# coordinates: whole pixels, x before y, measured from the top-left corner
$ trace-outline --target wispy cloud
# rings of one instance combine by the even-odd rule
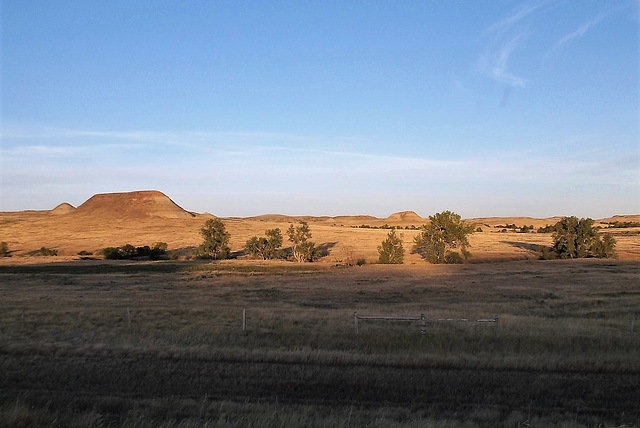
[[[557,20],[555,11],[565,6],[565,2],[549,0],[525,1],[500,20],[486,28],[482,35],[487,41],[479,59],[480,68],[484,74],[498,82],[507,84],[511,87],[524,87],[532,80],[513,70],[513,61],[517,53],[526,60],[529,69],[533,69],[537,61],[542,61],[544,58],[584,36],[601,22],[610,16],[633,6],[633,2],[625,1],[617,3],[603,3],[604,10],[596,15],[577,24]],[[552,47],[545,49],[544,44],[548,42],[551,35],[547,33],[552,27],[551,22],[559,28],[557,40]],[[535,46],[535,49],[528,49],[524,42],[532,40],[531,46]],[[540,49],[547,54],[539,54]],[[571,15],[576,15],[572,10]]]
[[[511,13],[501,20],[487,28],[484,33],[487,35],[500,35],[507,32],[520,22],[550,2],[547,0],[544,1],[528,2],[521,5],[514,9]]]
[[[495,80],[513,87],[524,87],[528,80],[511,70],[510,61],[515,52],[519,49],[530,34],[531,18],[537,12],[542,12],[551,1],[543,0],[541,1],[527,2],[520,5],[504,18],[490,26],[483,32],[483,36],[490,39],[479,59],[480,69],[490,77]]]
[[[509,66],[509,60],[512,55],[525,38],[525,34],[520,34],[509,40],[503,41],[498,47],[487,52],[480,60],[481,67],[496,81],[507,84],[514,87],[522,87],[526,85],[526,80],[510,71]]]
[[[584,36],[590,28],[592,28],[596,23],[602,19],[602,17],[597,17],[586,22],[581,25],[574,31],[566,35],[558,41],[552,49],[553,50],[557,49],[563,45],[574,39]]]
[[[550,52],[551,53],[559,49],[573,41],[582,37],[598,24],[609,16],[613,15],[622,10],[630,7],[630,4],[622,3],[608,9],[594,17],[582,23],[573,31],[561,37],[551,49]]]

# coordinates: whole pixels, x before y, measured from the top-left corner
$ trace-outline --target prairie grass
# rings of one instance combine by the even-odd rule
[[[607,426],[640,424],[638,381],[640,377],[640,262],[593,261],[528,262],[453,266],[368,266],[351,268],[277,263],[133,263],[0,266],[0,420],[7,426],[434,426]],[[428,322],[423,336],[418,322],[360,321],[358,336],[354,332],[354,311],[361,315],[426,316],[430,318],[499,318],[498,335],[492,323]],[[242,309],[247,313],[247,330],[242,330]]]

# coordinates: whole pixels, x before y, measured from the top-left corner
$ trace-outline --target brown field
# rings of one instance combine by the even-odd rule
[[[563,427],[640,426],[640,324],[640,262],[603,260],[535,261],[440,266],[422,265],[350,267],[282,262],[123,262],[81,261],[53,264],[0,266],[0,426],[154,426],[177,427],[216,426],[424,426],[428,427],[553,426]],[[360,321],[358,336],[354,331],[354,312],[364,315],[492,318],[499,315],[498,333],[492,323],[428,323],[425,336],[420,333],[420,323]],[[242,309],[247,311],[247,330],[242,331]]]
[[[199,231],[210,214],[196,214],[185,211],[160,192],[149,191],[120,194],[96,195],[76,209],[63,205],[51,211],[11,212],[0,213],[0,240],[7,242],[13,255],[22,256],[36,253],[42,246],[58,250],[59,256],[74,257],[81,251],[93,253],[105,247],[129,244],[136,246],[151,245],[156,242],[166,242],[171,250],[176,250],[187,256],[202,240]],[[284,233],[291,222],[302,220],[308,221],[313,235],[313,241],[326,250],[321,262],[333,263],[340,262],[349,254],[372,263],[378,260],[377,247],[387,234],[387,230],[357,228],[362,225],[376,226],[419,227],[427,221],[411,212],[395,213],[384,220],[369,216],[320,217],[290,217],[282,215],[266,215],[249,218],[222,218],[231,236],[231,250],[239,253],[250,236],[263,236],[265,230],[278,227]],[[473,262],[537,259],[539,245],[551,245],[551,234],[502,232],[496,225],[515,224],[519,226],[532,225],[536,228],[554,224],[561,218],[537,219],[524,217],[470,219],[468,221],[482,228],[482,232],[474,233],[470,239]],[[640,228],[608,229],[617,238],[619,259],[640,260]],[[405,264],[423,263],[418,255],[409,253],[416,230],[402,230],[406,253]],[[640,214],[598,220],[602,224],[608,221],[640,221]],[[0,263],[15,263],[28,262],[24,258],[11,257]]]
[[[640,247],[638,229],[609,229],[618,239],[619,260],[537,261],[537,246],[550,244],[550,234],[502,232],[493,226],[505,224],[544,226],[558,219],[500,218],[471,220],[484,230],[471,236],[473,264],[445,266],[431,265],[410,253],[402,266],[368,264],[360,267],[345,267],[342,262],[348,255],[376,262],[377,247],[388,231],[353,226],[419,226],[418,218],[409,212],[382,219],[367,217],[308,218],[314,241],[327,251],[320,263],[260,262],[248,260],[239,252],[247,239],[274,227],[287,228],[292,218],[275,215],[224,219],[239,259],[216,262],[183,260],[175,262],[80,260],[76,253],[125,244],[149,245],[162,240],[186,256],[201,240],[199,230],[207,216],[187,213],[155,193],[135,195],[145,206],[98,197],[83,207],[60,207],[56,212],[0,213],[1,240],[8,242],[12,256],[0,261],[0,426],[117,427],[243,427],[247,426],[378,427],[601,427],[640,426]],[[358,336],[354,330],[354,312],[360,315],[417,316],[424,313],[427,318],[499,318],[497,331],[494,323],[456,322],[428,322],[422,335],[420,323],[404,321],[360,321]],[[59,250],[58,257],[29,256],[43,246]],[[415,230],[403,230],[405,248],[410,249]],[[638,221],[640,216],[616,217],[619,221]],[[246,332],[242,328],[242,310],[246,310]]]

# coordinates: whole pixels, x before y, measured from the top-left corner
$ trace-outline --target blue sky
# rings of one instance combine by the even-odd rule
[[[465,217],[572,215],[597,218],[640,212],[639,0],[600,1],[576,0],[267,1],[36,1],[6,0],[1,3],[1,87],[0,210],[51,209],[64,200],[77,206],[96,193],[159,189],[186,209],[224,216],[247,216],[271,213],[298,215],[335,215],[368,214],[384,217],[396,211],[413,210],[424,217],[448,209]]]

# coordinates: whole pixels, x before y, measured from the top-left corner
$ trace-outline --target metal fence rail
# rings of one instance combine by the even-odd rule
[[[427,318],[423,313],[419,316],[365,316],[359,315],[354,311],[354,328],[355,334],[359,334],[359,320],[366,320],[399,321],[420,321],[421,330],[421,334],[426,334],[426,322],[472,322],[495,323],[495,331],[496,337],[499,333],[499,318],[497,314],[492,318]]]

